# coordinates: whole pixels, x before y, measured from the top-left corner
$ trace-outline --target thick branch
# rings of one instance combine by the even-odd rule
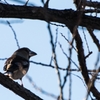
[[[91,82],[89,77],[87,68],[85,58],[83,46],[82,41],[77,29],[76,30],[76,37],[75,35],[76,46],[78,50],[78,58],[81,71],[82,74],[86,84],[87,84],[88,89],[89,89],[88,84],[89,86],[89,82]],[[94,85],[93,83],[93,85],[90,89],[90,90],[93,94],[96,99],[99,100],[100,100],[100,93],[96,88]],[[73,34],[73,28],[70,28],[70,29]]]
[[[47,9],[43,7],[37,7],[25,6],[9,5],[0,3],[0,17],[3,18],[1,17],[6,18],[20,18],[31,19],[35,19],[47,21],[52,22],[50,21],[55,22],[56,22],[60,23],[65,24],[68,26],[66,27],[71,26],[72,22],[74,26],[77,22],[76,23],[77,19],[76,21],[78,14],[79,16],[80,12],[69,9],[65,10]],[[90,16],[84,15],[83,14],[81,21],[82,22],[78,25],[85,27],[91,27],[93,29],[100,29],[100,18]]]
[[[100,100],[100,93],[96,88],[94,85],[92,86],[90,91],[92,92],[94,97],[96,97],[96,100]]]
[[[76,33],[75,38],[76,45],[78,52],[78,58],[81,71],[82,74],[86,84],[88,85],[89,79],[90,81],[87,68],[85,58],[83,46],[81,37],[80,36],[77,29],[76,28],[75,35]],[[70,31],[72,32],[73,35],[73,30],[75,29],[71,28],[70,27]]]
[[[18,95],[26,100],[43,100],[37,96],[30,91],[24,88],[17,83],[12,80],[1,73],[0,74],[0,84],[1,84],[5,87],[9,89]]]

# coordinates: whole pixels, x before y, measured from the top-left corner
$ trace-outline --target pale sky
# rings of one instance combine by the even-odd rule
[[[47,23],[43,21],[38,20],[14,19],[7,19],[1,18],[0,20],[3,21],[1,20],[7,21],[5,20],[11,21],[13,20],[22,21],[22,23],[17,23],[11,24],[17,35],[17,38],[19,42],[20,47],[27,47],[36,52],[37,54],[38,55],[30,59],[36,62],[41,62],[47,64],[51,63],[50,62],[51,56],[52,50],[51,52],[51,47],[49,33],[47,27]],[[33,79],[33,81],[36,85],[49,93],[51,93],[57,96],[59,95],[59,91],[58,80],[57,75],[55,69],[46,67],[44,66],[36,65],[31,63],[30,66],[30,68],[27,74],[28,75]],[[1,31],[0,29],[1,34],[0,39],[1,46],[0,51],[0,58],[7,58],[11,56],[15,50],[19,49],[18,48],[15,41],[13,32],[9,26],[1,23],[0,26]],[[84,85],[84,84],[81,79],[75,76],[76,75],[78,75],[83,79],[80,72],[71,72],[73,73],[72,78],[72,100],[84,100],[84,99],[86,96],[86,88]],[[71,9],[75,10],[75,7],[73,3],[73,0],[58,0],[60,1],[54,0],[50,0],[49,7],[49,8],[58,9]],[[87,64],[91,70],[92,67],[93,69],[96,60],[97,54],[97,49],[87,32],[88,31],[84,30],[87,35],[89,46],[91,51],[95,51],[92,53],[94,54],[89,57],[93,59],[91,59],[87,58]],[[0,96],[1,100],[23,100],[23,99],[1,85],[0,86]],[[60,33],[63,33],[68,39],[68,35],[69,31],[65,26],[64,28],[59,26],[58,29],[58,42],[60,42],[61,43],[64,50],[67,54],[69,54],[68,51],[69,44],[67,43],[61,35]],[[23,79],[24,86],[40,97],[45,100],[56,100],[44,94],[34,89],[34,88],[27,78],[25,76]],[[58,62],[60,67],[65,68],[68,64],[68,62],[66,58],[63,54],[57,43],[57,54],[59,54],[58,57]],[[68,79],[64,89],[64,98],[67,99],[68,99],[69,92],[68,94],[69,87],[69,81]],[[32,4],[32,2],[37,6],[42,6],[41,0],[29,0]],[[77,64],[78,64],[77,59],[77,53],[73,50],[72,60]],[[52,31],[52,32],[54,35],[54,41],[55,39],[55,38],[57,26],[51,25]],[[4,62],[6,61],[0,61],[0,72],[4,73],[3,72],[3,70]],[[60,71],[61,73],[62,81],[65,74],[65,72],[64,71]],[[17,2],[13,2],[10,0],[5,0],[9,3],[15,4]],[[87,48],[85,42],[84,45],[85,49],[85,54],[87,54]],[[80,27],[79,32],[82,33],[81,35],[83,38],[83,33],[82,31]],[[76,68],[77,67],[73,64],[72,63],[72,68]],[[98,31],[95,32],[98,34]],[[20,85],[20,81],[16,81],[19,82]],[[84,38],[83,41],[85,41]],[[71,34],[70,37],[71,39]]]

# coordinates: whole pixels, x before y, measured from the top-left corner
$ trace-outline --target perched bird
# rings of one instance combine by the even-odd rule
[[[7,71],[4,73],[10,78],[14,80],[16,79],[20,79],[21,80],[21,84],[23,87],[22,78],[27,72],[29,68],[29,58],[33,56],[38,55],[36,53],[25,47],[23,48],[21,48],[14,52],[12,56],[6,60],[5,64],[3,69],[5,70],[3,71]]]

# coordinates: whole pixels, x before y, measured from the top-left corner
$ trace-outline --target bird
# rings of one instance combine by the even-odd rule
[[[28,48],[26,47],[22,47],[24,48],[20,48],[13,53],[12,56],[7,59],[4,65],[3,70],[6,72],[4,74],[13,80],[15,80],[20,79],[21,83],[21,86],[23,86],[22,77],[23,79],[23,77],[27,72],[29,68],[30,63],[29,62],[30,57],[37,55],[38,54],[32,51]]]

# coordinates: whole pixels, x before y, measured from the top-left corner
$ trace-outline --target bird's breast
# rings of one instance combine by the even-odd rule
[[[29,68],[25,68],[23,69],[14,71],[11,77],[9,78],[16,79],[20,79],[27,73],[28,69]]]

